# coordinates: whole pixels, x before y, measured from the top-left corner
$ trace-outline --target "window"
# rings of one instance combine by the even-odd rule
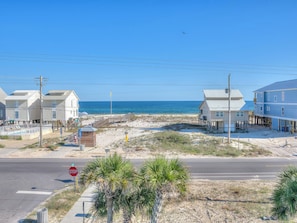
[[[243,112],[241,111],[239,113],[238,111],[236,115],[238,116],[236,117],[243,117]]]
[[[19,101],[15,101],[15,108],[18,108],[19,106]]]
[[[56,110],[53,110],[52,113],[52,118],[54,119],[58,118],[56,116]]]
[[[56,101],[52,101],[52,108],[56,108],[57,104],[57,102]]]
[[[15,111],[15,119],[19,119],[19,111]]]
[[[274,95],[274,102],[277,102],[277,97],[278,96]]]
[[[223,117],[224,116],[224,112],[216,112],[216,117]]]
[[[266,106],[266,111],[269,112],[270,110],[270,106]]]
[[[284,107],[282,107],[281,110],[281,115],[284,116],[285,114]]]

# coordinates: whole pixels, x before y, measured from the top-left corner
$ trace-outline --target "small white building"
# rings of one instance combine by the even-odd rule
[[[5,98],[6,109],[6,120],[11,122],[20,124],[23,123],[32,123],[39,122],[40,120],[41,113],[40,112],[40,94],[38,90],[16,90]]]
[[[249,116],[248,111],[241,110],[245,104],[243,96],[239,90],[235,89],[231,89],[230,98],[230,110],[229,107],[229,97],[228,90],[222,89],[224,90],[204,90],[204,100],[199,107],[200,111],[200,119],[206,122],[208,127],[208,130],[216,132],[227,132],[229,124],[229,109],[231,116],[231,121],[230,130],[234,132],[237,129],[246,129],[248,124]]]
[[[73,123],[69,123],[72,122],[79,118],[79,99],[77,95],[74,90],[52,90],[43,96],[42,110],[43,108],[43,121],[50,123],[51,123],[57,128],[62,126],[66,127],[68,125]]]

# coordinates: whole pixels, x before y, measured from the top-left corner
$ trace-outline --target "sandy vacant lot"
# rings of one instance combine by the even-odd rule
[[[73,142],[66,147],[62,147],[53,152],[45,148],[18,150],[21,148],[38,142],[38,139],[28,140],[0,140],[0,144],[5,145],[4,149],[0,149],[0,157],[8,157],[12,158],[23,157],[75,157],[88,158],[106,156],[106,148],[113,152],[118,152],[130,158],[137,157],[147,158],[153,155],[145,151],[129,152],[129,144],[125,142],[127,132],[129,141],[140,136],[147,135],[170,128],[170,129],[177,130],[185,134],[193,135],[198,134],[211,134],[204,133],[202,129],[196,128],[187,129],[180,125],[175,125],[183,123],[197,125],[197,115],[139,115],[132,121],[119,123],[115,123],[103,128],[99,128],[96,138],[97,143],[97,147],[85,147],[83,151],[80,150],[80,147]],[[249,142],[272,152],[273,156],[293,157],[297,152],[297,141],[296,136],[286,132],[277,132],[264,127],[256,126],[250,126],[248,133],[231,133],[231,139],[232,143],[245,142]],[[91,124],[99,120],[105,119],[111,116],[90,116],[83,120],[83,125]],[[58,131],[51,134],[45,135],[44,139],[56,137],[61,137]],[[227,134],[216,134],[212,136],[223,138],[221,139],[227,141]],[[72,133],[68,132],[63,132],[63,139]],[[186,156],[183,154],[178,154],[179,157]],[[166,154],[169,156],[174,154]]]
[[[192,180],[189,187],[191,192],[187,198],[182,200],[172,200],[165,203],[165,207],[163,211],[161,222],[256,222],[263,222],[260,216],[269,216],[271,205],[270,195],[277,181],[262,181],[258,180],[244,181],[214,181]],[[73,157],[89,158],[104,157],[108,148],[112,152],[117,152],[122,154],[128,158],[145,158],[152,157],[153,154],[145,150],[129,150],[129,144],[125,141],[127,132],[129,140],[142,136],[147,135],[170,128],[177,130],[185,134],[207,134],[198,128],[186,128],[180,123],[197,124],[197,116],[193,115],[140,115],[131,121],[111,124],[109,127],[100,128],[97,134],[97,147],[86,147],[81,151],[79,146],[73,145],[59,148],[55,151],[51,151],[45,148],[25,149],[17,149],[37,142],[37,139],[33,140],[23,141],[1,140],[0,144],[6,145],[4,149],[0,149],[0,156],[13,158],[24,157],[50,157],[54,158]],[[273,131],[267,128],[257,126],[249,127],[249,133],[231,133],[232,143],[238,143],[239,141],[252,143],[272,152],[271,156],[282,157],[289,157],[294,158],[297,153],[297,140],[295,135],[288,133]],[[107,116],[90,116],[83,121],[84,125],[90,124],[94,122],[109,117]],[[167,153],[166,156],[188,157],[193,155],[171,153]],[[43,138],[60,137],[58,132],[46,136]],[[227,140],[227,134],[213,135],[219,137],[223,140]],[[65,133],[62,137],[66,137],[72,133]],[[134,222],[140,222],[139,219]]]

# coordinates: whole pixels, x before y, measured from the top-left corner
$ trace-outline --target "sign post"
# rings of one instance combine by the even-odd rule
[[[76,183],[77,185],[76,177],[78,173],[78,171],[76,167],[75,167],[73,163],[69,169],[69,173],[73,178],[74,176],[74,190],[76,190]]]

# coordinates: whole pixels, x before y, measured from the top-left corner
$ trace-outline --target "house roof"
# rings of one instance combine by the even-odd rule
[[[282,90],[297,89],[297,79],[292,79],[294,80],[289,80],[276,82],[266,86],[254,91],[255,92],[274,91],[272,90]]]
[[[7,97],[7,95],[5,91],[1,88],[0,89],[0,102],[4,102],[6,97]]]
[[[227,91],[223,89],[219,89],[221,90],[204,90],[204,101],[201,105],[200,107],[205,103],[211,111],[228,111],[229,109],[229,96]],[[239,90],[235,89],[231,89],[230,98],[231,96],[230,105],[230,110],[233,111],[239,111],[244,107],[245,103],[243,96]]]
[[[225,89],[209,90],[210,89],[202,91],[204,92],[204,97],[207,99],[212,99],[210,98],[217,99],[225,99],[229,97],[228,93]],[[231,98],[243,98],[243,96],[239,90],[237,89],[231,89],[231,95],[230,93]]]
[[[17,90],[15,91],[11,94],[6,97],[5,100],[27,100],[35,94],[38,94],[39,96],[39,91],[37,90]]]
[[[71,93],[75,93],[74,94],[78,99],[78,97],[74,91],[72,90],[50,90],[52,91],[47,91],[49,92],[45,95],[44,95],[43,99],[46,100],[65,100]]]
[[[87,126],[80,128],[80,131],[83,132],[93,132],[97,131],[97,129],[91,126]]]
[[[229,105],[228,100],[207,100],[206,103],[210,110],[213,111],[227,111],[229,110],[228,103]],[[243,106],[245,105],[245,101],[243,100],[231,100],[230,103],[230,110],[233,111],[240,111]]]

